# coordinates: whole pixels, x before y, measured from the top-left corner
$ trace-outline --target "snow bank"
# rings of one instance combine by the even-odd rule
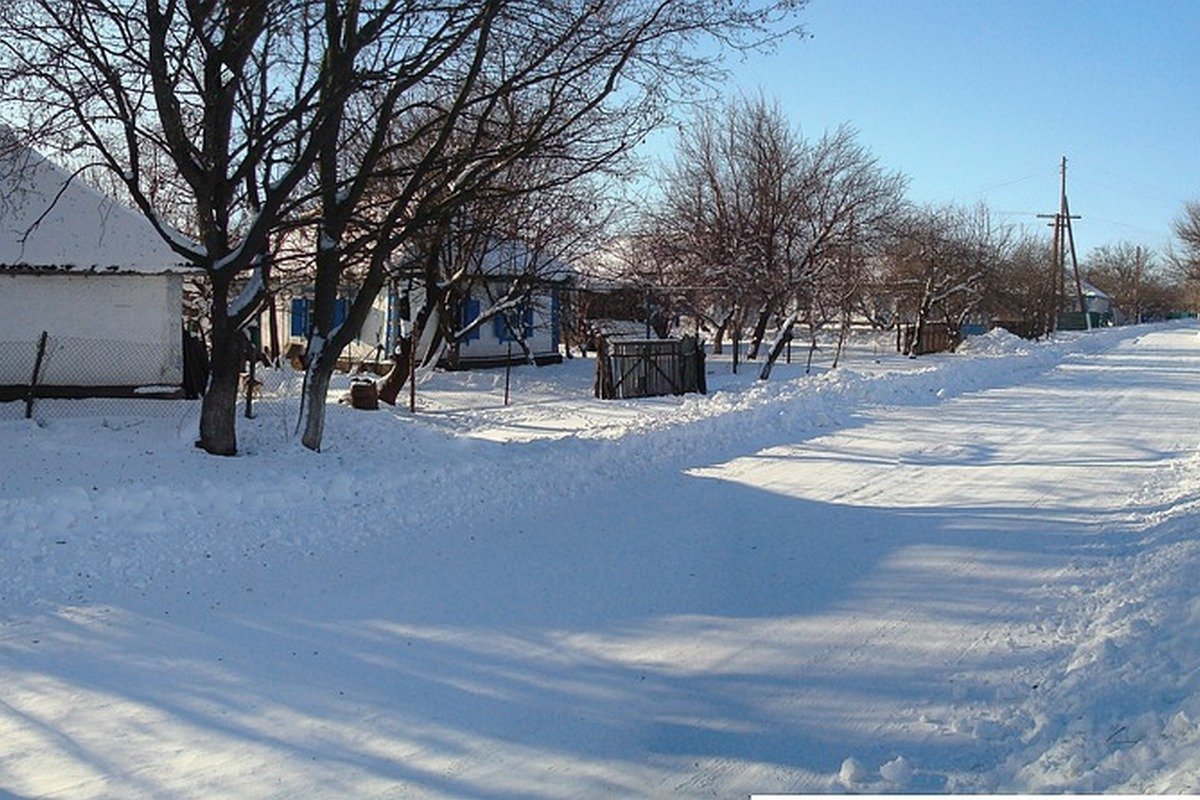
[[[290,418],[300,379],[291,372],[271,378],[255,421],[241,421],[242,458],[215,460],[192,448],[199,404],[179,401],[161,407],[167,416],[120,420],[109,401],[72,401],[72,415],[37,425],[0,414],[5,492],[0,498],[0,545],[7,559],[0,577],[0,603],[84,602],[102,587],[128,587],[137,591],[199,579],[260,550],[313,555],[406,528],[450,527],[475,516],[502,516],[516,507],[569,494],[607,476],[649,475],[665,468],[681,469],[831,430],[876,405],[933,405],[964,393],[1005,386],[1054,367],[1068,356],[1098,352],[1131,335],[1127,329],[1112,329],[1043,343],[913,359],[870,359],[819,375],[761,382],[750,376],[715,376],[711,395],[631,401],[597,401],[585,396],[591,362],[575,362],[575,397],[526,406],[514,441],[481,439],[474,434],[510,409],[409,416],[403,407],[369,414],[336,405],[329,408],[325,453],[316,455],[298,445]],[[441,503],[449,487],[488,487],[472,509]],[[446,380],[495,383],[501,375],[464,373]],[[553,368],[517,370],[534,383],[551,379]],[[516,387],[513,413],[520,413],[523,392],[537,393],[536,387]],[[438,391],[422,387],[423,404]]]
[[[1200,574],[1200,455],[1176,465],[1154,493],[1138,497],[1136,501],[1163,509],[1147,518],[1143,536],[1129,543],[1091,581],[1091,592],[1060,612],[1061,621],[1086,620],[1063,674],[1046,682],[1046,690],[1023,710],[1039,724],[1035,735],[990,780],[991,784],[1026,793],[1113,792],[1124,794],[1194,794],[1200,787],[1200,600],[1197,596]]]
[[[1062,404],[1059,382],[1114,406],[1133,402],[1110,384],[1121,374],[1147,405],[1150,430],[1178,426],[1194,395],[1183,382],[1167,383],[1151,364],[1163,327],[1096,331],[1033,344],[995,333],[956,353],[912,360],[862,349],[841,369],[805,377],[797,365],[766,384],[710,360],[712,395],[611,402],[589,397],[591,362],[513,370],[513,405],[502,406],[503,373],[437,374],[420,386],[418,414],[329,407],[326,452],[308,453],[294,438],[298,375],[268,372],[256,420],[240,423],[241,458],[214,459],[193,448],[198,405],[135,400],[154,413],[123,413],[109,401],[73,401],[31,423],[0,408],[0,676],[0,735],[0,793],[51,794],[44,776],[69,774],[94,793],[149,795],[200,770],[209,795],[384,794],[420,786],[442,795],[576,796],[745,794],[751,791],[1196,791],[1200,747],[1200,543],[1200,465],[1194,443],[1155,450],[1142,431],[1114,437],[1132,495],[1111,531],[1089,529],[1083,510],[1098,484],[1050,485],[1047,472],[1075,475],[1110,466],[1114,455],[1082,456],[1081,429],[1007,433],[1013,463],[989,457],[989,434],[945,422],[935,442],[906,441],[912,423],[931,427],[954,409],[1003,407],[1036,395]],[[649,521],[639,512],[688,482],[697,505],[689,522]],[[731,487],[744,462],[775,463],[800,486]],[[605,524],[589,528],[587,497],[615,484],[633,497],[632,511],[591,509]],[[1003,469],[1024,470],[1009,494],[983,502],[969,492]],[[945,475],[971,480],[955,507],[936,507]],[[565,605],[542,613],[536,631],[516,611],[548,600]],[[99,736],[104,756],[83,765],[88,736]],[[705,504],[714,488],[746,509]],[[912,694],[887,700],[886,674]],[[771,508],[769,531],[747,524]],[[791,559],[812,560],[816,572],[801,572]],[[595,621],[601,602],[621,611]],[[1056,518],[1046,501],[1068,496]]]

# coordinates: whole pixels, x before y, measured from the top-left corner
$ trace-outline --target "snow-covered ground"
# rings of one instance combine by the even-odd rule
[[[591,399],[591,361],[513,370],[511,405],[503,406],[503,371],[432,375],[419,387],[418,411],[330,409],[325,453],[307,453],[292,435],[296,376],[271,376],[256,419],[242,425],[240,458],[211,458],[193,448],[195,403],[85,401],[43,405],[29,422],[14,403],[0,411],[0,797],[689,797],[825,791],[1196,792],[1200,787],[1200,338],[1195,324],[1099,331],[1038,345],[997,333],[971,341],[961,354],[906,360],[883,344],[858,347],[843,368],[810,376],[784,364],[767,384],[711,360],[710,396],[609,402]]]

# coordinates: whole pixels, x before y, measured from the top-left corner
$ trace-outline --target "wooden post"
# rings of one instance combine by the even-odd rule
[[[415,413],[415,401],[416,397],[415,386],[415,363],[417,354],[416,349],[417,340],[416,337],[416,326],[414,325],[410,335],[409,372],[408,378],[409,388],[409,409],[410,413]]]
[[[504,402],[504,406],[509,405],[510,389],[510,383],[512,347],[511,341],[507,347],[507,355],[505,367]]]
[[[268,305],[269,345],[269,356],[271,364],[277,368],[279,364],[282,352],[278,324],[278,318],[276,306],[277,296],[273,292],[268,299]]]
[[[732,364],[732,373],[737,375],[739,361],[740,349],[740,323],[734,327],[732,342],[733,353]]]
[[[1134,293],[1134,324],[1139,324],[1142,322],[1141,301],[1140,293],[1141,287],[1142,265],[1142,247],[1138,245],[1135,252]]]
[[[256,364],[259,352],[259,342],[261,334],[257,324],[253,324],[247,328],[246,333],[249,344],[248,353],[249,357],[248,362],[244,416],[247,419],[253,419],[253,395],[255,382]]]
[[[256,364],[257,358],[252,357],[249,361],[246,390],[244,415],[246,419],[253,419],[253,396],[255,381]]]
[[[26,398],[26,408],[25,419],[32,419],[32,414],[35,389],[38,384],[47,342],[48,333],[43,331],[40,336],[38,343],[34,369],[32,375]]]

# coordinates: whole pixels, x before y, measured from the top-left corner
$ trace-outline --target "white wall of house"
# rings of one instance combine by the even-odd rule
[[[0,385],[28,384],[36,356],[36,342],[44,330],[50,337],[41,373],[41,384],[67,386],[178,386],[182,384],[183,366],[181,335],[182,277],[178,274],[0,273]]]
[[[369,312],[359,337],[342,352],[352,361],[390,358],[391,353],[387,350],[389,315],[389,299],[385,291],[378,296]],[[558,353],[558,335],[555,331],[558,313],[550,290],[535,292],[530,302],[532,326],[522,326],[526,342],[534,356],[545,356]],[[459,361],[467,366],[472,360],[491,361],[508,356],[510,343],[514,359],[522,356],[521,344],[502,333],[494,319],[489,319],[459,345]],[[292,343],[305,344],[305,319],[293,316],[293,297],[279,297],[275,312],[283,348]],[[491,302],[482,288],[476,288],[473,293],[479,312],[486,312]],[[413,291],[412,306],[421,306],[422,298],[419,287]],[[260,321],[264,327],[270,323],[265,312]],[[467,320],[458,320],[459,325],[464,326]]]
[[[388,314],[386,293],[381,293],[376,299],[368,313],[359,337],[351,342],[343,352],[342,356],[354,360],[373,359],[378,351],[382,360],[391,356],[387,351],[379,349],[386,341]],[[292,343],[304,345],[307,339],[306,320],[293,318],[293,297],[284,295],[276,299],[276,317],[282,350]],[[260,327],[264,332],[269,324],[269,314],[264,312],[260,316]]]
[[[555,332],[556,316],[551,292],[534,292],[529,305],[529,316],[513,315],[511,320],[515,323],[520,322],[526,345],[534,355],[556,354],[558,342]],[[512,331],[505,328],[494,318],[487,320],[465,339],[459,343],[459,361],[468,363],[474,359],[490,360],[507,357],[510,351],[516,358],[523,353],[519,342],[512,338]],[[481,289],[473,292],[473,298],[477,303],[480,311],[485,313],[490,303]],[[470,321],[465,318],[462,323]]]

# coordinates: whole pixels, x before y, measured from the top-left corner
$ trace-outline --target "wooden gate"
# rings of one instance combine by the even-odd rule
[[[594,395],[603,399],[623,399],[667,395],[678,395],[691,392],[706,393],[703,347],[696,337],[684,337],[678,340],[626,339],[603,342],[597,356],[597,376]]]

